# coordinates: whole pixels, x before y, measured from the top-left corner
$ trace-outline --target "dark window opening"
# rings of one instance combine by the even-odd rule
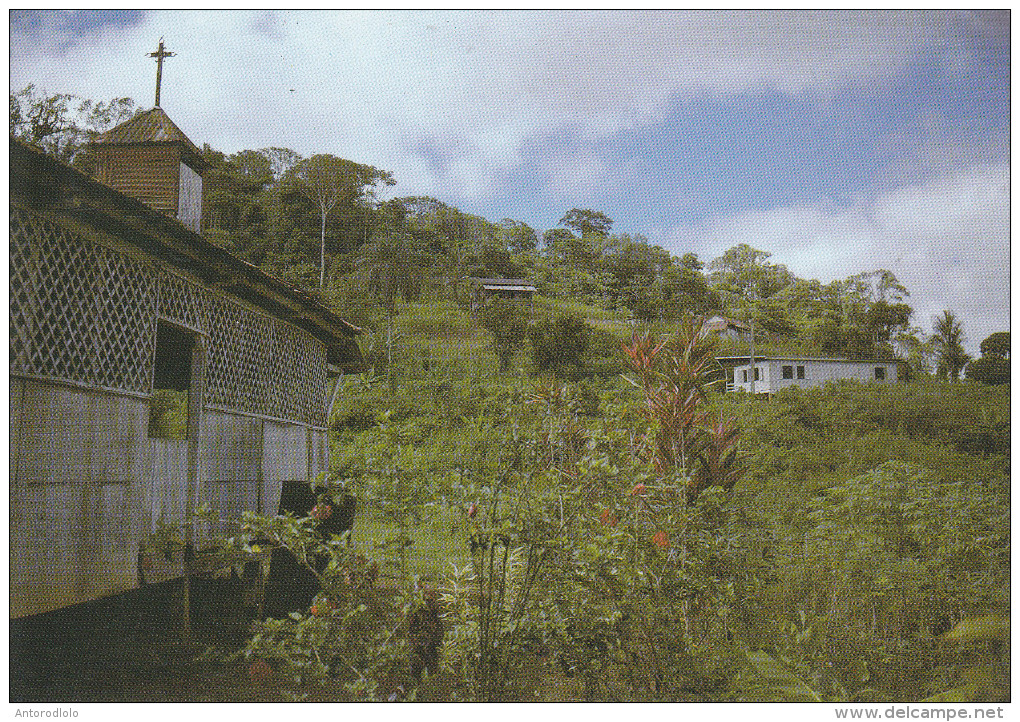
[[[874,374],[875,380],[886,380],[886,369],[883,367],[875,367]]]
[[[745,383],[748,381],[748,373],[746,370],[742,371],[742,382]]]
[[[797,366],[797,379],[804,379],[806,378],[805,373],[805,367],[803,366]]]
[[[170,324],[159,321],[157,327],[153,388],[148,425],[148,438],[179,440],[188,440],[188,399],[192,383],[191,374],[194,340],[191,334]]]
[[[793,365],[784,365],[782,368],[782,379],[794,379],[793,372]]]
[[[754,380],[759,382],[760,378],[760,372],[758,367],[754,367]]]

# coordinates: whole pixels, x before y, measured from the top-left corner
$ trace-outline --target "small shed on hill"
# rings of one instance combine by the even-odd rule
[[[98,148],[100,182],[12,139],[10,145],[10,617],[22,617],[131,590],[141,583],[182,577],[190,550],[200,549],[210,530],[192,523],[192,512],[205,502],[229,519],[246,511],[276,514],[284,482],[307,482],[327,469],[327,373],[359,370],[362,361],[354,336],[360,331],[310,297],[204,240],[197,232],[201,211],[201,156],[158,106],[108,133]],[[163,530],[180,527],[188,544],[167,558],[146,546]]]
[[[751,327],[746,323],[737,319],[729,318],[720,313],[707,315],[702,326],[702,334],[713,334],[720,338],[736,341],[750,341]]]
[[[472,312],[477,311],[489,298],[502,298],[520,301],[526,303],[531,306],[534,294],[537,293],[537,289],[528,279],[478,278],[473,277],[469,279],[472,285]]]
[[[866,360],[854,360],[834,358],[764,357],[756,357],[752,368],[749,356],[731,366],[732,374],[727,380],[727,391],[751,391],[751,382],[753,377],[756,393],[774,393],[783,388],[791,386],[810,388],[823,385],[831,381],[847,379],[865,382],[892,383],[897,382],[897,365],[895,361]],[[718,358],[725,369],[726,364]]]

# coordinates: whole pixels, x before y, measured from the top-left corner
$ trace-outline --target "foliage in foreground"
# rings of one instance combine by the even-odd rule
[[[490,362],[461,371],[411,355],[398,359],[399,386],[351,384],[335,412],[334,470],[358,494],[361,507],[389,529],[377,547],[361,545],[356,552],[380,560],[382,589],[346,589],[342,572],[326,582],[335,616],[326,622],[310,609],[264,626],[247,653],[271,657],[277,680],[288,679],[290,693],[379,699],[776,700],[833,701],[992,700],[1008,698],[1008,642],[1001,636],[974,633],[982,619],[1002,620],[1009,607],[1009,390],[969,383],[872,385],[844,382],[808,391],[789,389],[768,400],[713,393],[702,362],[711,355],[688,341],[634,337],[626,349],[632,385],[591,377],[579,383],[492,374]],[[415,678],[409,621],[435,591],[445,632],[437,669]],[[444,528],[449,562],[415,560],[420,530]],[[358,643],[364,655],[341,664],[334,652]],[[349,549],[335,546],[333,569],[344,570]]]

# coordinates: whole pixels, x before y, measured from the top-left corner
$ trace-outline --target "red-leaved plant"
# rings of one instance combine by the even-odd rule
[[[679,470],[688,473],[687,500],[692,503],[704,489],[717,485],[729,491],[744,473],[737,460],[738,431],[731,420],[716,419],[706,410],[708,386],[720,380],[714,357],[715,340],[703,333],[701,322],[688,319],[681,323],[675,334],[657,342],[648,335],[633,334],[630,343],[622,346],[628,362],[639,378],[635,385],[643,390],[645,398],[644,414],[654,423],[655,431],[650,460],[659,477],[669,476]]]

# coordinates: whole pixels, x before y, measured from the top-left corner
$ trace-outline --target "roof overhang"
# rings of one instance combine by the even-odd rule
[[[12,138],[10,145],[10,202],[83,224],[131,245],[161,263],[194,275],[210,287],[243,300],[278,318],[305,330],[326,345],[328,361],[350,374],[363,370],[363,359],[354,337],[362,330],[334,314],[309,294],[267,274],[257,267],[236,257],[187,228],[176,219],[155,210]]]

